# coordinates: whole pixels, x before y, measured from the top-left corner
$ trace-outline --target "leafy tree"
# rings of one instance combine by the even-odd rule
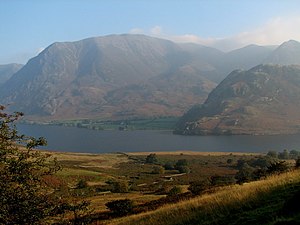
[[[246,163],[244,163],[242,167],[237,173],[235,177],[237,181],[238,184],[243,184],[241,183],[248,182],[254,180],[254,174],[255,168],[254,168],[250,166]]]
[[[48,189],[43,179],[47,175],[51,175],[60,169],[55,159],[51,159],[49,154],[42,153],[34,150],[35,147],[47,144],[44,138],[37,139],[18,134],[15,123],[23,114],[19,113],[8,114],[4,112],[5,107],[0,105],[0,193],[0,224],[38,224],[45,218],[54,214],[58,205],[57,200]]]
[[[180,173],[187,173],[187,174],[191,172],[190,168],[186,166],[178,166],[177,169],[179,172]]]
[[[296,150],[291,150],[290,153],[290,158],[295,159],[296,159],[300,156],[300,152]]]
[[[174,170],[175,169],[173,164],[169,162],[164,165],[165,170]]]
[[[128,199],[125,199],[121,200],[117,200],[109,202],[105,204],[108,209],[110,210],[115,214],[119,216],[127,215],[128,214],[133,212],[134,205],[132,200]]]
[[[128,182],[124,181],[115,181],[115,183],[114,181],[112,185],[113,187],[112,192],[117,193],[125,193],[129,192],[129,187]]]
[[[275,151],[271,151],[273,150],[269,151],[268,150],[267,156],[271,157],[272,158],[278,158],[278,153]]]
[[[298,159],[296,161],[296,168],[300,168],[300,157],[298,157]]]
[[[272,163],[267,169],[267,173],[270,174],[277,174],[281,173],[286,172],[290,169],[289,165],[284,161],[280,161],[278,162]]]
[[[176,169],[181,166],[188,166],[188,163],[186,159],[181,159],[177,161],[175,165],[175,167]]]
[[[277,156],[281,159],[289,159],[289,151],[286,149],[284,149],[283,152],[279,153],[279,156]]]
[[[152,174],[164,174],[165,172],[165,171],[164,167],[160,166],[154,166],[152,172]]]
[[[146,158],[146,163],[153,164],[158,162],[156,154],[152,153],[153,154],[149,154]]]
[[[204,179],[206,180],[202,180],[191,182],[189,188],[188,186],[188,190],[193,194],[196,195],[198,195],[202,193],[206,190],[210,188],[211,187],[211,183],[210,179]]]

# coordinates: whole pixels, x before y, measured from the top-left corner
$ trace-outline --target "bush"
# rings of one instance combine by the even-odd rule
[[[116,215],[119,216],[123,216],[129,214],[133,212],[134,205],[132,200],[128,199],[123,199],[125,200],[117,200],[106,203],[105,206]]]
[[[177,169],[179,172],[180,173],[190,173],[190,168],[186,166],[181,166],[177,167]]]
[[[296,168],[300,168],[300,157],[298,157],[298,159],[296,161],[296,166],[295,164]]]
[[[237,183],[236,182],[235,178],[232,176],[212,176],[211,178],[211,182],[212,186],[223,186],[233,184]]]
[[[182,188],[179,186],[174,186],[168,193],[167,195],[170,196],[175,196],[182,193]]]
[[[177,168],[183,166],[188,166],[188,163],[186,159],[181,159],[177,161],[175,165],[175,169],[179,169]]]
[[[267,153],[267,157],[268,156],[272,158],[278,158],[278,153],[275,151],[270,151]]]
[[[242,167],[237,173],[235,177],[237,181],[238,184],[243,184],[241,183],[248,182],[254,180],[254,173],[255,169],[247,164],[248,163],[244,163],[244,165]]]
[[[206,180],[191,182],[189,187],[188,189],[192,194],[197,195],[201,194],[204,191],[210,188],[211,187],[211,183],[209,179],[204,179]]]
[[[112,192],[117,193],[125,193],[129,192],[129,187],[128,182],[124,181],[115,181],[114,183],[113,181],[112,188]]]
[[[158,162],[156,154],[152,154],[154,153],[150,154],[146,157],[146,163],[153,164]]]
[[[285,172],[289,170],[289,168],[288,164],[284,161],[280,161],[280,162],[271,163],[271,164],[267,169],[267,173],[270,174],[276,174]]]
[[[169,163],[167,163],[164,165],[164,169],[167,170],[174,170],[175,169],[173,164]]]
[[[88,185],[87,186],[87,181],[82,179],[80,179],[77,184],[76,187],[78,189],[82,189],[87,187]]]
[[[164,174],[165,173],[165,169],[161,166],[154,166],[152,172],[152,174]]]

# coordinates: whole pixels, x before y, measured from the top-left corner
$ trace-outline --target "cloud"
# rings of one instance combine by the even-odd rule
[[[139,28],[133,28],[128,32],[131,34],[143,34],[144,32],[144,30]]]
[[[163,31],[161,26],[155,26],[150,29],[150,34],[154,36],[159,36],[163,35]]]
[[[300,16],[296,16],[292,17],[282,17],[274,18],[268,21],[264,24],[252,30],[246,31],[241,32],[228,37],[217,37],[203,38],[200,36],[193,34],[174,35],[165,33],[162,26],[155,26],[151,28],[146,32],[139,28],[140,33],[156,37],[168,39],[173,41],[182,43],[187,42],[196,43],[217,48],[224,51],[228,51],[239,48],[243,47],[250,44],[265,45],[278,45],[282,43],[291,39],[300,40]]]

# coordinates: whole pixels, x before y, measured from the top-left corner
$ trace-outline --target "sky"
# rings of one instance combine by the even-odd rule
[[[0,0],[0,64],[17,63],[25,64],[29,59],[35,56],[48,46],[54,42],[75,41],[90,37],[129,33],[136,34],[143,34],[166,39],[176,42],[192,42],[217,48],[223,51],[230,51],[250,44],[265,45],[278,45],[291,39],[300,41],[300,0]]]

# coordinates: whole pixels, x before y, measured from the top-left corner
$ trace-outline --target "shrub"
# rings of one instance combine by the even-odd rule
[[[212,186],[223,186],[233,184],[237,183],[236,182],[235,178],[232,176],[212,176],[211,178],[211,182]]]
[[[78,189],[82,189],[87,187],[88,185],[87,186],[87,181],[83,179],[80,179],[77,184],[76,187]]]
[[[167,195],[170,196],[175,196],[182,193],[182,188],[179,186],[174,186],[168,193]]]
[[[122,200],[117,200],[106,203],[105,206],[116,215],[121,216],[126,215],[133,212],[134,205],[132,200],[128,199],[124,199]]]
[[[289,159],[289,151],[286,149],[284,149],[283,152],[279,153],[279,156],[277,156],[281,159]]]
[[[186,159],[181,159],[177,161],[175,165],[175,169],[177,169],[179,167],[184,166],[188,166],[188,163]]]
[[[211,187],[211,183],[209,179],[204,179],[206,180],[191,182],[189,187],[188,189],[192,194],[197,195],[201,194],[204,191],[210,188]]]
[[[296,168],[300,168],[300,157],[298,157],[298,159],[296,161],[296,166],[295,164]]]
[[[158,162],[156,154],[152,154],[154,153],[150,154],[146,157],[146,163],[153,164]]]
[[[129,187],[128,182],[124,181],[115,181],[114,183],[113,181],[112,188],[112,192],[117,193],[127,193],[129,191]]]
[[[152,172],[152,174],[164,174],[165,173],[165,169],[161,166],[154,166]]]
[[[285,172],[289,170],[289,168],[288,164],[284,161],[278,161],[280,162],[271,163],[271,164],[267,169],[267,173],[270,174],[276,174]]]
[[[254,180],[254,173],[255,169],[247,164],[248,163],[244,163],[243,167],[238,171],[235,177],[237,181],[238,184],[243,184],[241,183],[248,182]]]
[[[227,164],[232,164],[233,160],[234,159],[228,159],[227,162]]]
[[[179,172],[180,173],[190,173],[190,168],[186,166],[181,166],[177,167],[177,169]]]
[[[167,170],[174,170],[175,169],[173,164],[171,163],[167,163],[164,165],[164,169]]]
[[[267,156],[268,156],[272,158],[278,158],[278,153],[275,151],[268,151]]]

